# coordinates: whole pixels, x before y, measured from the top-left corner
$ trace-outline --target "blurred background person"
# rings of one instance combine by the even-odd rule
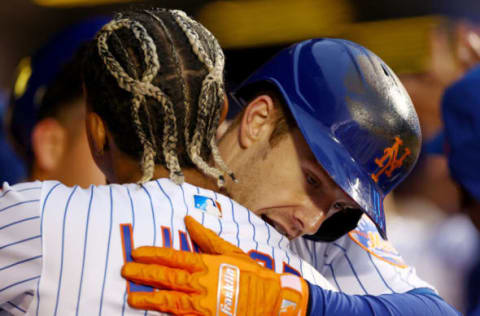
[[[444,298],[459,309],[465,312],[464,276],[473,264],[472,255],[479,243],[477,233],[465,215],[459,214],[461,198],[454,182],[450,177],[446,157],[437,155],[430,155],[423,153],[412,175],[395,192],[388,208],[387,223],[390,239],[408,263],[415,266],[419,275],[433,284]],[[474,23],[437,16],[425,16],[363,23],[350,29],[352,36],[359,36],[369,42],[372,49],[381,51],[392,58],[400,71],[399,78],[405,85],[417,110],[421,122],[424,141],[433,138],[442,127],[440,105],[444,90],[478,62],[478,33]]]
[[[442,102],[442,114],[444,129],[434,140],[427,145],[427,151],[431,153],[445,154],[448,160],[449,171],[458,192],[461,197],[461,208],[476,229],[480,232],[480,169],[478,165],[480,161],[480,92],[478,88],[480,84],[480,67],[476,67],[462,78],[449,87],[445,92]],[[469,255],[473,263],[466,275],[466,292],[467,306],[466,310],[468,315],[480,315],[480,242],[477,242],[476,247]],[[445,235],[452,236],[459,234],[465,236],[465,225],[459,225],[455,220],[450,220],[453,224],[450,230],[445,231]],[[468,238],[463,238],[462,243],[469,243]]]
[[[94,36],[96,32],[108,21],[105,17],[88,20],[70,27],[58,33],[45,45],[32,56],[24,58],[20,61],[7,115],[6,122],[7,132],[15,148],[25,161],[28,172],[27,180],[59,180],[70,186],[77,185],[84,187],[94,184],[103,184],[105,177],[95,165],[89,150],[84,124],[85,108],[82,90],[82,83],[81,72],[83,44]]]
[[[7,98],[4,93],[0,92],[0,183],[3,183],[5,181],[11,183],[15,183],[25,178],[26,171],[24,164],[21,160],[16,154],[13,150],[10,143],[6,139],[4,131],[3,121],[7,105]]]

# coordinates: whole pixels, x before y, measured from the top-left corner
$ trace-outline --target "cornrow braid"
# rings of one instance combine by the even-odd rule
[[[175,72],[177,79],[178,77],[179,84],[182,90],[183,96],[183,103],[185,111],[184,123],[187,127],[190,119],[190,110],[191,106],[188,98],[187,97],[190,93],[186,80],[182,77],[181,70],[182,67],[179,56],[175,48],[174,42],[170,33],[162,20],[157,17],[153,12],[147,10],[145,11],[149,14],[157,21],[164,31],[169,44],[171,48],[171,54],[174,60],[175,66]],[[188,149],[189,145],[189,132],[188,128],[184,128],[184,134],[186,146]]]
[[[139,183],[149,181],[152,177],[157,163],[169,169],[171,179],[176,183],[184,182],[182,167],[196,167],[205,174],[217,179],[219,186],[223,185],[225,172],[235,178],[220,156],[215,139],[224,100],[224,86],[223,79],[224,55],[217,41],[209,31],[182,12],[162,9],[126,11],[118,15],[99,32],[86,55],[83,72],[87,101],[106,123],[113,136],[116,145],[125,153],[139,160],[143,175]],[[211,156],[218,168],[207,163]]]
[[[218,185],[221,187],[224,183],[223,173],[227,173],[235,180],[233,173],[230,169],[228,169],[220,155],[216,144],[215,133],[208,135],[207,141],[212,149],[214,161],[219,165],[222,170],[209,166],[200,156],[200,147],[204,140],[205,136],[202,132],[206,128],[209,106],[224,98],[223,71],[225,61],[223,52],[218,43],[211,33],[207,29],[205,35],[213,45],[215,54],[213,60],[207,53],[205,48],[200,40],[198,32],[196,33],[192,25],[198,26],[199,24],[190,18],[182,11],[174,10],[172,12],[177,22],[187,37],[194,52],[202,63],[206,66],[209,72],[203,81],[199,100],[197,125],[195,129],[192,141],[190,143],[188,154],[197,167],[204,171],[204,173],[214,176],[218,179]],[[217,126],[221,114],[219,111],[214,119]]]
[[[218,149],[216,141],[216,130],[210,129],[209,128],[210,134],[207,135],[207,139],[211,139],[210,140],[214,162],[226,173],[227,173],[234,182],[238,182],[233,173],[228,167],[223,160]],[[219,67],[213,70],[220,73],[222,68],[223,69],[225,61],[224,55],[217,41],[211,32],[207,30],[206,35],[216,48],[216,51],[220,51],[220,56],[214,57],[216,61],[218,57],[221,59],[221,64],[220,62],[216,63],[215,67]],[[223,77],[224,76],[220,75],[220,80],[216,80],[217,86],[216,86],[220,99],[224,99],[224,90]],[[221,114],[219,111],[215,117],[213,122],[214,126],[218,126]],[[198,22],[186,16],[187,19],[193,24],[199,26]]]
[[[155,45],[152,38],[148,34],[144,27],[138,22],[127,19],[113,20],[102,28],[97,37],[98,53],[103,58],[105,65],[112,76],[116,78],[120,87],[133,94],[132,105],[134,125],[135,124],[138,136],[144,148],[142,160],[141,164],[143,175],[139,183],[143,183],[148,181],[152,178],[154,170],[156,153],[153,145],[154,137],[152,142],[146,136],[139,115],[139,109],[141,104],[145,103],[145,95],[156,98],[167,110],[165,120],[171,124],[164,124],[164,136],[163,143],[164,153],[167,163],[167,167],[170,171],[170,178],[176,183],[183,183],[183,176],[178,159],[175,154],[176,130],[176,119],[173,110],[173,106],[168,98],[158,87],[151,85],[151,82],[157,74],[160,67]],[[141,44],[141,47],[145,55],[145,63],[147,66],[140,81],[131,78],[110,52],[108,47],[107,40],[111,33],[121,28],[126,28],[130,29]],[[171,132],[174,136],[169,136]]]

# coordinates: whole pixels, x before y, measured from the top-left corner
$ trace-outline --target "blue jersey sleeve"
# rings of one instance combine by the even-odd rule
[[[387,294],[377,296],[367,295],[350,295],[343,293],[326,290],[318,286],[309,284],[310,293],[309,302],[309,311],[306,315],[363,315],[383,315],[393,316],[408,315],[423,315],[427,316],[436,315],[442,316],[447,315],[462,315],[448,304],[430,289],[425,288],[415,289],[405,293]]]

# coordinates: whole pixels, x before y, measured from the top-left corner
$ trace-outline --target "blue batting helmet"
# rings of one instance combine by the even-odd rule
[[[282,51],[254,73],[239,86],[233,94],[234,98],[245,105],[246,100],[242,99],[242,90],[248,86],[262,82],[268,82],[277,87],[317,160],[330,176],[361,208],[374,222],[383,238],[386,238],[385,218],[383,204],[384,197],[402,181],[412,169],[417,160],[421,145],[421,133],[418,118],[411,100],[402,84],[390,68],[377,56],[362,46],[349,41],[338,39],[314,39],[298,43]],[[308,237],[315,240],[333,240],[322,236],[322,226],[317,234]],[[354,229],[360,216],[347,228]],[[340,229],[335,238],[347,232]],[[334,226],[343,225],[337,221]]]

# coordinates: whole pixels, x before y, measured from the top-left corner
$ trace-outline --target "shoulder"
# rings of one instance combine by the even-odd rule
[[[32,182],[27,182],[11,185],[5,181],[0,189],[0,204],[3,208],[6,205],[12,206],[12,205],[24,202],[31,201],[38,201],[40,200],[43,187],[43,182],[39,181]]]
[[[354,277],[353,280],[357,280],[369,294],[375,294],[398,292],[405,292],[417,288],[429,288],[434,289],[431,285],[420,279],[416,273],[414,268],[405,262],[403,258],[390,241],[382,239],[374,223],[364,214],[356,228],[336,241],[329,244],[327,251],[325,260],[334,265],[337,271],[351,271]],[[343,289],[349,291],[348,285]]]
[[[382,238],[379,233],[374,223],[365,215],[363,215],[356,228],[348,233],[348,237],[344,237],[344,242],[353,242],[365,251],[376,258],[389,264],[402,268],[408,267],[391,242]]]
[[[9,182],[4,182],[2,183],[2,187],[0,189],[0,195],[4,195],[7,191],[15,191],[19,192],[26,191],[33,189],[41,189],[44,182],[40,181],[36,180],[38,181],[26,182],[21,182],[13,185],[8,183]]]
[[[191,198],[193,203],[192,207],[196,210],[220,219],[237,222],[239,216],[242,217],[247,214],[248,210],[244,207],[226,195],[218,192],[202,188],[188,183],[185,183],[181,185],[184,195]]]
[[[113,184],[103,185],[91,185],[88,187],[83,188],[77,185],[73,186],[68,186],[58,181],[52,181],[38,181],[27,183],[18,184],[10,188],[16,195],[20,194],[25,197],[28,193],[32,199],[33,198],[38,199],[41,209],[48,209],[52,207],[56,208],[59,204],[66,203],[70,200],[77,202],[86,200],[87,201],[94,197],[95,200],[104,199],[108,201],[114,190],[117,196],[121,193],[125,193],[127,195],[126,185]]]

